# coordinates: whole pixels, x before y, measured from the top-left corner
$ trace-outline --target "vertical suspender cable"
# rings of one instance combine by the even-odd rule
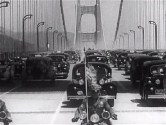
[[[12,50],[13,54],[15,52],[14,49],[14,44],[15,46],[14,41],[13,35],[14,29],[14,18],[13,13],[14,15],[13,11],[14,13],[14,1],[11,3],[12,7],[12,30],[11,34],[12,40],[13,46],[12,44],[13,48],[13,52]]]
[[[116,29],[115,33],[114,42],[116,40],[119,28],[121,16],[123,5],[123,0],[121,0],[120,4],[118,17]]]
[[[64,1],[60,0],[60,3],[61,13],[63,25],[65,35],[65,39],[67,43],[67,46],[69,46],[68,43],[69,45],[67,37],[67,32],[65,22],[64,12],[63,9],[63,2]]]

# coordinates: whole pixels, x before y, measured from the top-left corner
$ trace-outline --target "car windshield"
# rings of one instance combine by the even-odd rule
[[[88,58],[88,60],[86,61],[91,62],[107,62],[107,59],[103,57],[91,57],[93,58]]]
[[[64,57],[62,56],[49,56],[53,61],[54,62],[62,62],[64,59]]]
[[[86,70],[86,74],[88,74],[93,75],[91,74],[95,75],[94,74],[98,76],[96,77],[101,77],[106,75],[108,71],[106,71],[108,70],[104,67],[93,65],[89,65]],[[76,75],[79,76],[85,76],[85,68],[83,67],[79,67],[76,71]]]
[[[155,75],[156,74],[164,74],[164,66],[166,65],[154,65],[156,66],[152,66],[150,69],[151,74]]]

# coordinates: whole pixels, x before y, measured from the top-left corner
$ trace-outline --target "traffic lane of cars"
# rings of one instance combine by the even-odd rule
[[[3,98],[6,103],[8,108],[11,113],[13,120],[13,124],[51,124],[56,123],[56,119],[58,119],[60,110],[62,104],[65,100],[66,95],[65,91],[71,79],[71,74],[69,71],[69,77],[65,80],[55,80],[55,81],[54,85],[50,85],[49,83],[45,82],[40,82],[36,84],[31,83],[27,86],[22,86],[19,88],[10,92],[3,97]],[[71,67],[72,69],[72,64]]]

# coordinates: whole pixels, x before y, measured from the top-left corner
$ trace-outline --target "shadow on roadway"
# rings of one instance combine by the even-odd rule
[[[135,99],[131,100],[131,102],[135,103],[139,103],[136,105],[139,107],[166,107],[166,100],[162,99],[150,99],[146,101],[144,101],[140,99]]]
[[[60,107],[65,108],[76,108],[80,106],[81,104],[82,100],[75,100],[71,101],[65,101],[61,103],[64,104]]]
[[[116,85],[117,89],[117,92],[120,93],[138,93],[139,92],[138,88],[133,87],[133,86],[130,81],[113,81],[114,85]]]
[[[70,82],[70,80],[55,80],[54,82],[46,81],[42,81],[38,82],[40,81],[36,82],[37,81],[33,82],[27,82],[26,85],[22,85],[17,89],[12,92],[43,92],[58,91],[66,91],[67,87]]]

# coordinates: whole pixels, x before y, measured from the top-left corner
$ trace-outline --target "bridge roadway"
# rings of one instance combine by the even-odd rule
[[[15,125],[16,124],[38,124],[42,125],[49,124],[65,124],[67,125],[72,124],[71,120],[74,115],[76,108],[80,104],[71,104],[67,101],[66,96],[66,89],[71,79],[71,70],[69,76],[67,80],[56,80],[53,86],[47,83],[42,83],[30,84],[27,86],[20,86],[19,82],[15,83],[18,84],[16,87],[10,86],[0,86],[0,98],[5,101],[8,109],[11,113],[13,120],[11,124]],[[153,124],[157,125],[158,124],[162,125],[166,124],[166,102],[163,100],[156,100],[151,103],[142,103],[139,95],[137,89],[133,88],[129,80],[129,76],[124,76],[124,71],[113,68],[113,80],[118,88],[118,93],[116,101],[115,99],[115,104],[114,109],[118,116],[118,120],[112,120],[113,124],[118,125],[139,124],[143,125]],[[80,120],[78,122],[73,124],[80,124]],[[72,64],[71,69],[72,69],[73,65]]]

